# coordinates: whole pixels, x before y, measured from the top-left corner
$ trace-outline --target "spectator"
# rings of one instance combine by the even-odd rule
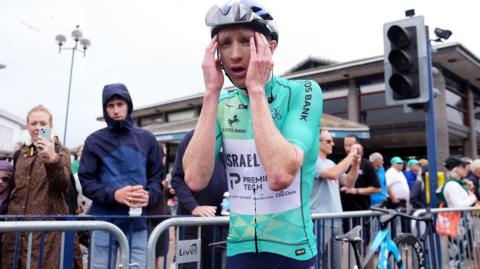
[[[390,160],[391,166],[386,172],[386,179],[387,185],[391,190],[389,208],[400,209],[405,210],[407,213],[410,212],[410,191],[405,174],[402,172],[404,163],[400,157],[396,156]],[[410,232],[409,220],[405,218],[400,218],[401,226],[401,231],[406,232]],[[396,235],[397,231],[393,224],[392,231],[392,235]]]
[[[419,164],[422,177],[424,177],[424,182],[425,180],[425,173],[428,172],[428,160],[422,158],[422,159],[419,160]]]
[[[425,182],[424,176],[418,176],[413,185],[411,190],[410,191],[410,200],[409,200],[412,208],[412,212],[418,209],[423,209],[427,207],[426,197]]]
[[[354,187],[341,186],[341,199],[344,212],[345,211],[355,211],[368,210],[371,204],[370,195],[372,194],[381,192],[381,188],[379,183],[373,166],[369,161],[362,157],[360,163],[358,177],[355,183]],[[360,142],[357,136],[352,134],[346,136],[344,139],[344,149],[346,154],[349,154],[352,146]],[[367,225],[368,218],[357,219],[353,219],[352,227],[358,225]],[[368,244],[368,233],[369,227],[364,230],[364,243]],[[343,225],[344,231],[348,231],[351,227],[349,227],[349,224],[346,220]],[[363,157],[363,148],[360,154]]]
[[[396,156],[390,160],[391,166],[385,173],[387,185],[391,190],[391,194],[390,198],[391,206],[389,207],[396,208],[401,207],[405,209],[407,208],[407,202],[410,196],[410,193],[406,177],[402,171],[404,163],[400,157]]]
[[[207,186],[199,192],[193,192],[186,184],[184,178],[184,172],[182,162],[185,150],[190,142],[194,131],[188,132],[179,145],[173,170],[172,182],[171,183],[177,195],[178,204],[177,215],[190,215],[202,217],[212,217],[221,215],[221,204],[224,192],[228,190],[223,154],[220,153],[215,162],[214,170],[211,178]],[[217,268],[221,268],[221,262],[222,252],[218,249],[207,246],[215,237],[219,242],[223,237],[220,230],[210,226],[204,226],[201,233],[202,245],[201,264],[200,268],[208,269],[213,267]],[[192,239],[197,238],[197,227],[187,227],[180,230],[180,239]],[[196,263],[188,263],[183,266],[179,266],[179,268],[197,268]],[[212,260],[213,251],[215,251],[216,260]]]
[[[39,105],[30,110],[27,115],[27,129],[30,136],[31,144],[24,144],[15,155],[19,157],[15,160],[14,186],[10,194],[7,214],[12,215],[65,215],[69,213],[69,209],[64,197],[70,184],[70,153],[68,149],[60,145],[55,145],[52,137],[43,137],[39,135],[40,128],[52,128],[52,115],[45,106]],[[1,268],[12,268],[16,261],[19,268],[26,268],[27,258],[30,258],[32,267],[53,268],[58,268],[60,259],[61,233],[50,232],[43,235],[34,232],[31,253],[31,257],[27,257],[27,244],[28,238],[26,234],[22,234],[17,243],[15,234],[9,233],[4,235],[4,245]],[[18,260],[14,261],[14,254],[16,246],[20,248],[17,256]],[[81,269],[80,259],[75,259],[75,265]],[[44,256],[40,253],[49,253]]]
[[[470,168],[471,173],[470,174],[467,178],[473,183],[474,187],[473,192],[476,196],[479,201],[480,199],[480,179],[479,181],[480,175],[480,159],[476,159],[471,163]]]
[[[90,210],[90,215],[121,215],[128,216],[130,208],[140,208],[142,215],[146,214],[146,210],[142,210],[145,206],[156,204],[159,200],[161,193],[161,180],[163,176],[162,152],[153,134],[147,131],[134,126],[132,117],[133,105],[130,95],[125,85],[121,84],[109,84],[104,87],[102,96],[103,112],[107,127],[99,130],[88,136],[85,142],[79,170],[79,176],[84,195],[93,201]],[[147,223],[144,218],[136,218],[131,221],[127,218],[121,218],[111,221],[121,229],[130,240],[130,263],[136,264],[140,268],[146,268],[147,236],[148,238]],[[105,269],[113,256],[112,269],[115,265],[116,244],[112,247],[110,241],[110,234],[104,231],[94,231],[92,235],[91,256],[91,267]]]
[[[0,215],[2,215],[6,214],[8,205],[8,198],[10,193],[12,182],[12,177],[13,169],[12,165],[8,162],[3,160],[0,160]],[[2,254],[3,234],[0,233],[0,264],[2,264]]]
[[[161,217],[149,219],[150,232],[158,225],[164,220],[169,217],[172,213],[170,209],[167,204],[167,199],[175,195],[174,191],[169,185],[166,179],[162,181],[162,186],[163,190],[158,202],[157,203],[147,207],[147,215],[160,215]],[[161,234],[157,241],[156,250],[156,268],[159,269],[163,268],[163,264],[167,264],[165,260],[167,258],[169,246],[170,235],[169,231]],[[163,150],[163,154],[162,165],[165,165],[167,160],[166,157],[166,149],[162,146]],[[175,236],[170,237],[175,239]],[[166,177],[168,177],[168,173]]]
[[[342,203],[344,211],[349,211],[368,210],[370,207],[370,195],[372,194],[382,192],[374,169],[371,163],[366,159],[362,157],[361,159],[358,177],[354,187],[350,188],[345,186],[341,187],[342,195]],[[352,134],[346,136],[344,139],[344,149],[346,154],[349,154],[353,145],[357,144],[361,146],[357,136]],[[363,156],[363,148],[361,147],[360,156]]]
[[[72,162],[71,167],[71,171],[73,175],[78,174],[79,164],[80,166],[80,161],[83,150],[83,144],[77,147],[74,157],[74,159]]]
[[[357,179],[360,161],[360,145],[354,145],[349,154],[340,162],[337,165],[326,157],[333,152],[334,141],[328,130],[322,129],[321,131],[319,149],[319,156],[316,163],[316,168],[311,197],[311,213],[339,213],[343,211],[339,192],[340,186],[353,187]],[[319,257],[321,257],[321,264],[324,266],[330,265],[334,268],[342,268],[342,244],[335,241],[335,236],[341,233],[341,219],[328,219],[319,221],[320,225],[317,228],[317,237],[322,235],[326,236],[322,240],[324,248],[320,249]],[[352,166],[348,174],[344,173]],[[327,253],[328,249],[331,252]]]
[[[72,163],[71,168],[71,172],[74,178],[75,186],[76,189],[78,193],[77,198],[78,209],[76,213],[80,215],[84,215],[88,212],[92,202],[91,200],[83,195],[82,187],[78,176],[78,171],[79,169],[81,156],[83,152],[83,144],[77,147],[74,160]]]
[[[468,174],[467,166],[469,163],[458,158],[451,156],[445,160],[444,166],[448,170],[447,179],[440,192],[440,200],[444,202],[446,207],[459,208],[463,208],[473,206],[477,200],[477,199],[474,193],[468,190],[463,180]],[[464,259],[466,244],[470,244],[469,240],[466,240],[466,233],[465,232],[457,234],[457,238],[448,237],[448,246],[449,262],[450,268],[461,268],[461,263]],[[465,223],[461,223],[460,225],[465,225]]]
[[[473,162],[472,158],[465,156],[460,159],[468,164],[466,166],[467,172],[467,176],[464,178],[468,178],[471,174],[472,173],[470,167],[472,162]]]
[[[405,178],[406,176],[408,186],[410,190],[412,189],[413,185],[417,178],[418,173],[421,173],[420,166],[417,160],[413,159],[409,159],[407,163],[407,168],[404,172]]]
[[[379,207],[383,205],[387,202],[388,197],[391,196],[390,193],[391,192],[390,187],[387,186],[386,181],[385,174],[385,170],[383,166],[384,162],[383,156],[379,152],[375,152],[369,156],[369,160],[372,164],[375,170],[377,177],[379,183],[381,187],[381,192],[372,194],[370,197],[371,199],[371,205]]]
[[[448,207],[467,207],[471,206],[475,203],[477,199],[473,192],[469,191],[465,184],[463,180],[466,176],[468,172],[466,167],[470,164],[467,162],[452,156],[449,156],[445,161],[445,168],[449,171],[447,175],[447,180],[444,185],[442,189],[443,200],[444,200]]]
[[[0,215],[2,215],[6,214],[8,205],[8,199],[12,186],[13,167],[9,162],[2,160],[0,162]]]

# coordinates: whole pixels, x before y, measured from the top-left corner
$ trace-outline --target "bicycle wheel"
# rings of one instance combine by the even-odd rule
[[[394,241],[398,248],[400,252],[403,264],[405,269],[424,269],[425,264],[425,260],[423,248],[421,242],[411,234],[403,234],[396,237]]]

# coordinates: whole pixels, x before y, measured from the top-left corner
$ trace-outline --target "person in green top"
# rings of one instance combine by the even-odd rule
[[[81,145],[79,145],[76,150],[75,158],[72,162],[71,167],[71,171],[73,175],[79,174],[78,173],[80,163],[80,159],[83,151],[83,144]]]
[[[205,87],[203,106],[194,134],[183,158],[186,184],[194,191],[199,191],[207,185],[212,172],[216,155],[223,146],[231,206],[230,223],[227,241],[227,268],[314,268],[317,251],[310,211],[310,196],[317,158],[323,97],[319,85],[313,81],[294,81],[274,76],[272,55],[278,46],[278,33],[272,16],[264,7],[251,1],[243,0],[229,3],[222,7],[214,6],[206,14],[206,24],[210,26],[212,39],[206,50],[202,65]],[[222,70],[236,88],[223,91],[224,78]]]

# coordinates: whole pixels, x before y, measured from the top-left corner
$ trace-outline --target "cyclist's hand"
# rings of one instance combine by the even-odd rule
[[[250,39],[250,60],[246,76],[245,83],[246,88],[249,92],[254,91],[259,91],[264,92],[264,88],[270,76],[273,67],[272,52],[269,43],[263,34],[256,32]]]
[[[204,61],[203,59],[202,67],[206,91],[212,91],[216,93],[219,93],[224,83],[224,78],[221,66],[220,60],[215,58],[215,55],[219,45],[218,36],[219,35],[215,35],[212,39],[210,43],[205,50]]]
[[[214,217],[216,212],[216,206],[196,206],[192,212],[193,217],[194,216],[205,217]]]

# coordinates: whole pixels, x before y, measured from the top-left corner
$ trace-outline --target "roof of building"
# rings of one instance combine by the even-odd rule
[[[338,62],[328,59],[320,57],[309,56],[308,58],[300,62],[288,70],[284,75],[285,75],[312,68],[328,66],[333,64],[337,64]]]
[[[383,59],[383,55],[346,62],[338,63],[323,59],[311,57],[301,61],[289,71],[282,76],[289,79],[312,79],[321,84],[331,82],[376,74],[382,74],[384,70]],[[456,42],[450,43],[441,43],[433,46],[433,64],[438,65],[463,78],[480,90],[480,59],[460,43]],[[203,92],[198,93],[141,107],[134,110],[134,116],[138,117],[155,114],[159,112],[173,111],[201,105],[203,101]],[[290,71],[298,69],[295,73]],[[104,117],[98,117],[101,121]],[[320,66],[320,62],[325,64]],[[299,67],[305,67],[304,69]]]
[[[26,125],[25,120],[4,110],[2,109],[0,109],[0,117],[2,117],[15,123],[19,125],[23,128],[26,128]]]

